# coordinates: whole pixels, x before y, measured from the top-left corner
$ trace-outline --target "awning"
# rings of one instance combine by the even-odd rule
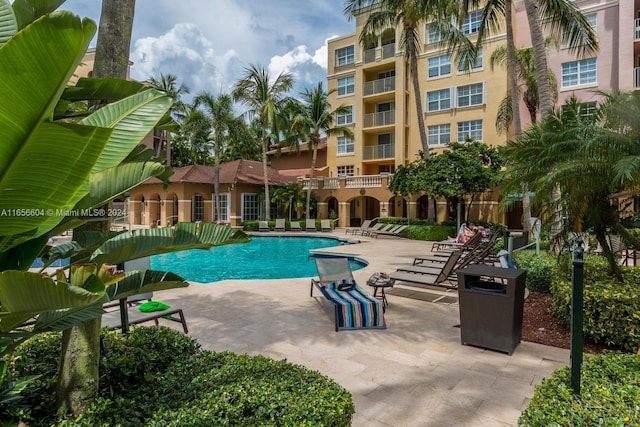
[[[515,202],[522,201],[523,199],[523,193],[511,193],[506,196],[506,200],[508,201]],[[535,192],[530,191],[529,194],[529,198],[533,198],[535,196]]]

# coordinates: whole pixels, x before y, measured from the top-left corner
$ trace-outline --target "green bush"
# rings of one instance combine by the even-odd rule
[[[554,267],[557,263],[557,258],[550,253],[541,251],[539,257],[534,250],[524,250],[522,251],[517,251],[513,254],[517,267],[527,271],[526,282],[526,287],[531,291],[550,293],[552,272]]]
[[[436,241],[441,241],[446,239],[450,236],[455,235],[455,227],[435,225],[415,225],[411,224],[402,233],[403,236],[413,240]]]
[[[230,352],[218,353],[202,350],[194,340],[168,328],[159,327],[134,327],[127,336],[114,332],[103,332],[105,351],[100,373],[100,397],[94,401],[83,415],[76,419],[66,419],[55,413],[55,368],[60,350],[60,334],[45,334],[22,345],[10,358],[10,377],[20,377],[29,373],[42,374],[46,381],[40,382],[38,389],[25,390],[25,399],[20,403],[29,405],[29,411],[11,412],[2,419],[23,420],[31,426],[176,426],[231,425],[244,426],[267,425],[300,426],[349,426],[355,409],[350,393],[330,379],[317,372],[283,361],[277,361],[261,356],[238,355]]]
[[[543,380],[536,389],[527,409],[521,415],[518,425],[523,426],[640,426],[640,356],[628,354],[616,354],[610,353],[596,356],[585,360],[581,372],[581,392],[579,398],[573,394],[570,377],[570,370],[567,366],[556,370],[552,377]]]
[[[604,257],[586,255],[584,265],[584,333],[586,338],[593,342],[613,346],[617,346],[628,351],[637,351],[640,346],[640,286],[640,268],[620,266],[623,277],[622,283],[610,275],[608,265]],[[564,257],[554,270],[552,279],[553,310],[555,315],[569,323],[571,304],[571,263],[569,257]]]

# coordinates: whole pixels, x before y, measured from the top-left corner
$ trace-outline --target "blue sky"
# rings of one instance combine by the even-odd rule
[[[137,0],[130,57],[134,64],[131,69],[132,79],[144,80],[151,76],[159,78],[160,73],[177,75],[179,83],[185,83],[191,90],[190,97],[204,90],[212,93],[229,92],[248,65],[255,64],[267,68],[273,76],[284,71],[293,73],[296,82],[293,96],[305,88],[311,88],[321,81],[326,85],[326,39],[355,32],[355,24],[343,14],[344,0]],[[68,0],[60,7],[99,22],[101,0]]]

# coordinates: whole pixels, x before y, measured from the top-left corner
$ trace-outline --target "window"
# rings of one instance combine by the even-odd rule
[[[464,142],[468,139],[476,141],[482,141],[483,137],[483,124],[482,120],[473,120],[475,121],[458,122],[458,133],[457,140],[460,142]]]
[[[343,125],[352,124],[354,123],[353,116],[353,106],[345,106],[345,108],[349,111],[342,114],[338,114],[336,115],[336,119],[337,125],[341,126]]]
[[[212,203],[212,217],[214,222],[225,222],[229,222],[229,207],[230,193],[220,193],[218,198],[218,202],[220,207],[220,213],[221,213],[219,221],[217,217],[217,211],[215,203]],[[215,201],[215,194],[212,194],[212,201]]]
[[[598,14],[595,13],[591,14],[585,15],[585,18],[591,27],[595,35],[597,36],[597,15]]]
[[[441,35],[436,32],[436,28],[434,24],[430,24],[428,25],[427,26],[427,40],[428,44],[441,42],[443,39],[442,35]]]
[[[428,77],[431,78],[440,76],[445,75],[449,75],[451,72],[451,55],[444,55],[437,57],[428,59]]]
[[[201,194],[195,194],[193,197],[193,206],[192,221],[202,221],[204,217],[204,202]]]
[[[471,84],[473,85],[459,86],[457,89],[457,107],[465,107],[478,105],[482,105],[484,102],[484,83]]]
[[[596,102],[588,102],[586,103],[581,103],[580,106],[579,113],[582,117],[589,118],[595,118],[595,115],[597,110],[597,106]]]
[[[338,166],[337,169],[337,173],[339,177],[342,176],[354,176],[354,166],[352,165],[347,165],[345,166]]]
[[[335,62],[336,66],[339,67],[355,63],[355,49],[353,45],[342,48],[336,49],[335,54],[336,55]]]
[[[354,76],[349,76],[351,77],[347,77],[338,79],[338,96],[353,94],[355,89],[354,82]]]
[[[442,90],[427,92],[427,112],[433,112],[451,109],[451,90],[448,88]]]
[[[596,70],[597,66],[597,62],[596,58],[591,58],[562,64],[561,71],[562,87],[568,87],[596,83],[596,79],[597,75]]]
[[[481,22],[483,11],[478,11],[474,12],[468,14],[465,18],[462,24],[461,29],[464,34],[468,35],[477,33],[481,24]]]
[[[481,69],[483,66],[483,50],[482,48],[478,49],[478,50],[475,64],[473,64],[470,70],[471,71]],[[466,71],[464,66],[465,65],[461,63],[459,64],[458,65],[458,72],[462,72]]]
[[[346,137],[338,137],[337,146],[337,154],[353,154],[354,152],[354,143],[353,139]]]
[[[252,221],[259,220],[260,214],[260,210],[259,203],[258,194],[250,194],[244,193],[241,195],[242,201],[242,210],[241,221]]]
[[[450,124],[441,124],[443,125],[428,126],[428,145],[441,145],[450,143],[450,138],[451,128]]]

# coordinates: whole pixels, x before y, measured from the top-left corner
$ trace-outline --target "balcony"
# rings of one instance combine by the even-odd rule
[[[382,59],[386,59],[391,58],[395,56],[396,45],[395,43],[391,43],[391,44],[384,45],[382,48]]]
[[[364,62],[365,64],[387,59],[395,57],[396,43],[389,43],[391,44],[384,45],[380,48],[374,48],[368,49],[364,51]],[[380,55],[377,53],[380,52]]]
[[[382,145],[368,146],[363,147],[363,160],[370,160],[391,159],[395,157],[395,144],[380,144]]]
[[[368,49],[364,51],[364,63],[368,63],[375,62],[376,58],[376,48],[371,48],[373,49]]]
[[[311,184],[311,189],[329,190],[350,189],[375,188],[387,188],[393,174],[380,174],[378,175],[348,176],[344,177],[324,177],[314,178]],[[302,184],[304,190],[308,190],[310,182],[310,178],[298,178],[298,182]]]
[[[364,114],[364,120],[363,127],[366,128],[385,126],[391,125],[395,124],[395,110],[390,110],[388,111],[380,112],[369,114]]]
[[[389,77],[387,78],[370,81],[364,83],[363,92],[364,96],[374,95],[386,92],[395,91],[395,77]]]

